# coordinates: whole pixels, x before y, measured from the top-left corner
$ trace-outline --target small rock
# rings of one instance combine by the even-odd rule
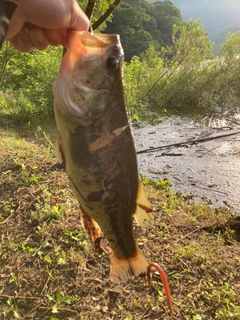
[[[93,297],[92,297],[93,302],[94,301],[97,301],[101,298]]]
[[[208,186],[210,188],[211,188],[218,186],[214,183],[209,183]]]
[[[235,155],[240,154],[240,147],[238,147],[234,150],[233,155]]]
[[[163,172],[159,169],[153,166],[148,166],[148,171],[152,173],[159,174]]]
[[[100,311],[101,309],[100,305],[97,305],[95,308],[96,311]]]
[[[168,174],[169,172],[169,170],[167,169],[163,169],[162,174]]]
[[[102,308],[101,308],[104,313],[108,311],[108,306],[102,306]]]
[[[157,313],[160,312],[160,307],[158,306],[156,306],[152,308],[152,312],[153,311]]]

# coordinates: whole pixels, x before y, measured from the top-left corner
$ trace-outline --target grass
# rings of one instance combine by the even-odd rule
[[[170,319],[167,305],[159,276],[154,273],[152,286],[148,286],[144,280],[134,279],[122,284],[115,285],[109,281],[109,256],[105,253],[101,256],[96,255],[86,233],[81,228],[78,204],[71,191],[64,170],[57,166],[53,146],[54,142],[46,132],[40,128],[25,138],[9,130],[2,128],[0,132],[1,137],[0,144],[0,233],[1,237],[0,250],[0,319],[41,319],[45,320],[117,319],[129,320],[134,319]],[[228,210],[211,208],[203,203],[190,204],[187,198],[180,194],[175,194],[171,187],[170,181],[166,180],[156,182],[144,178],[143,182],[154,212],[153,222],[149,230],[141,230],[135,225],[135,234],[138,244],[149,260],[159,263],[167,273],[173,301],[174,313],[173,319],[198,320],[205,320],[217,319],[221,320],[240,319],[240,242],[239,219]]]

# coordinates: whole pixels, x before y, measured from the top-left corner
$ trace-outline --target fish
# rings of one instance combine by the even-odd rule
[[[54,84],[54,112],[59,136],[57,142],[58,161],[64,164],[72,190],[80,204],[82,224],[89,234],[96,250],[102,251],[102,239],[105,235],[111,249],[110,277],[113,282],[118,283],[127,280],[131,277],[147,273],[149,264],[145,256],[138,247],[134,235],[133,221],[135,217],[140,226],[147,227],[152,219],[152,211],[139,177],[136,152],[125,100],[123,78],[123,65],[124,55],[119,35],[113,34],[93,34],[83,31],[72,31],[69,35],[69,46],[62,60],[57,77]]]

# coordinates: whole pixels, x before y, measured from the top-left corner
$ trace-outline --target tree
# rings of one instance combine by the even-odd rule
[[[94,30],[100,27],[101,25],[101,29],[105,27],[106,27],[105,22],[105,21],[111,17],[113,11],[115,10],[122,0],[97,0],[87,0],[89,1],[83,0],[78,0],[79,5],[83,8],[85,8],[85,12],[91,22],[92,28]]]
[[[146,115],[151,116],[151,113],[166,114],[166,113],[189,114],[202,114],[215,111],[217,107],[225,110],[230,109],[238,108],[240,103],[239,85],[240,81],[240,61],[239,57],[240,43],[240,32],[229,34],[225,42],[220,49],[220,56],[216,58],[213,54],[213,44],[209,39],[205,29],[201,28],[201,20],[197,21],[192,20],[188,23],[185,23],[180,26],[174,26],[173,33],[174,50],[170,52],[173,57],[170,59],[164,58],[164,60],[153,54],[153,51],[147,51],[148,54],[141,55],[141,58],[134,57],[129,64],[125,65],[126,85],[130,107],[135,118],[140,118],[144,119]],[[166,57],[170,56],[168,51],[172,48],[166,48]]]
[[[163,2],[158,1],[155,3],[151,3],[144,0],[122,0],[122,1],[118,8],[113,13],[112,19],[107,22],[107,26],[103,33],[116,33],[120,34],[125,54],[126,61],[130,61],[134,55],[139,55],[152,45],[158,52],[162,46],[172,45],[172,32],[173,24],[181,25],[182,21],[180,11],[173,5],[171,1],[166,0]]]

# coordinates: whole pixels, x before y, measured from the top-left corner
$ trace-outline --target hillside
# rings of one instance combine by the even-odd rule
[[[227,28],[218,33],[214,36],[212,40],[218,45],[222,44],[225,40],[228,33],[232,33],[240,31],[240,22],[238,26],[230,27]]]
[[[187,21],[191,18],[196,19],[200,18],[205,22],[203,23],[206,28],[209,35],[210,39],[214,41],[217,34],[221,33],[225,29],[233,27],[240,26],[240,0],[201,0],[203,1],[195,0],[171,0],[172,3],[180,9],[183,19]]]

